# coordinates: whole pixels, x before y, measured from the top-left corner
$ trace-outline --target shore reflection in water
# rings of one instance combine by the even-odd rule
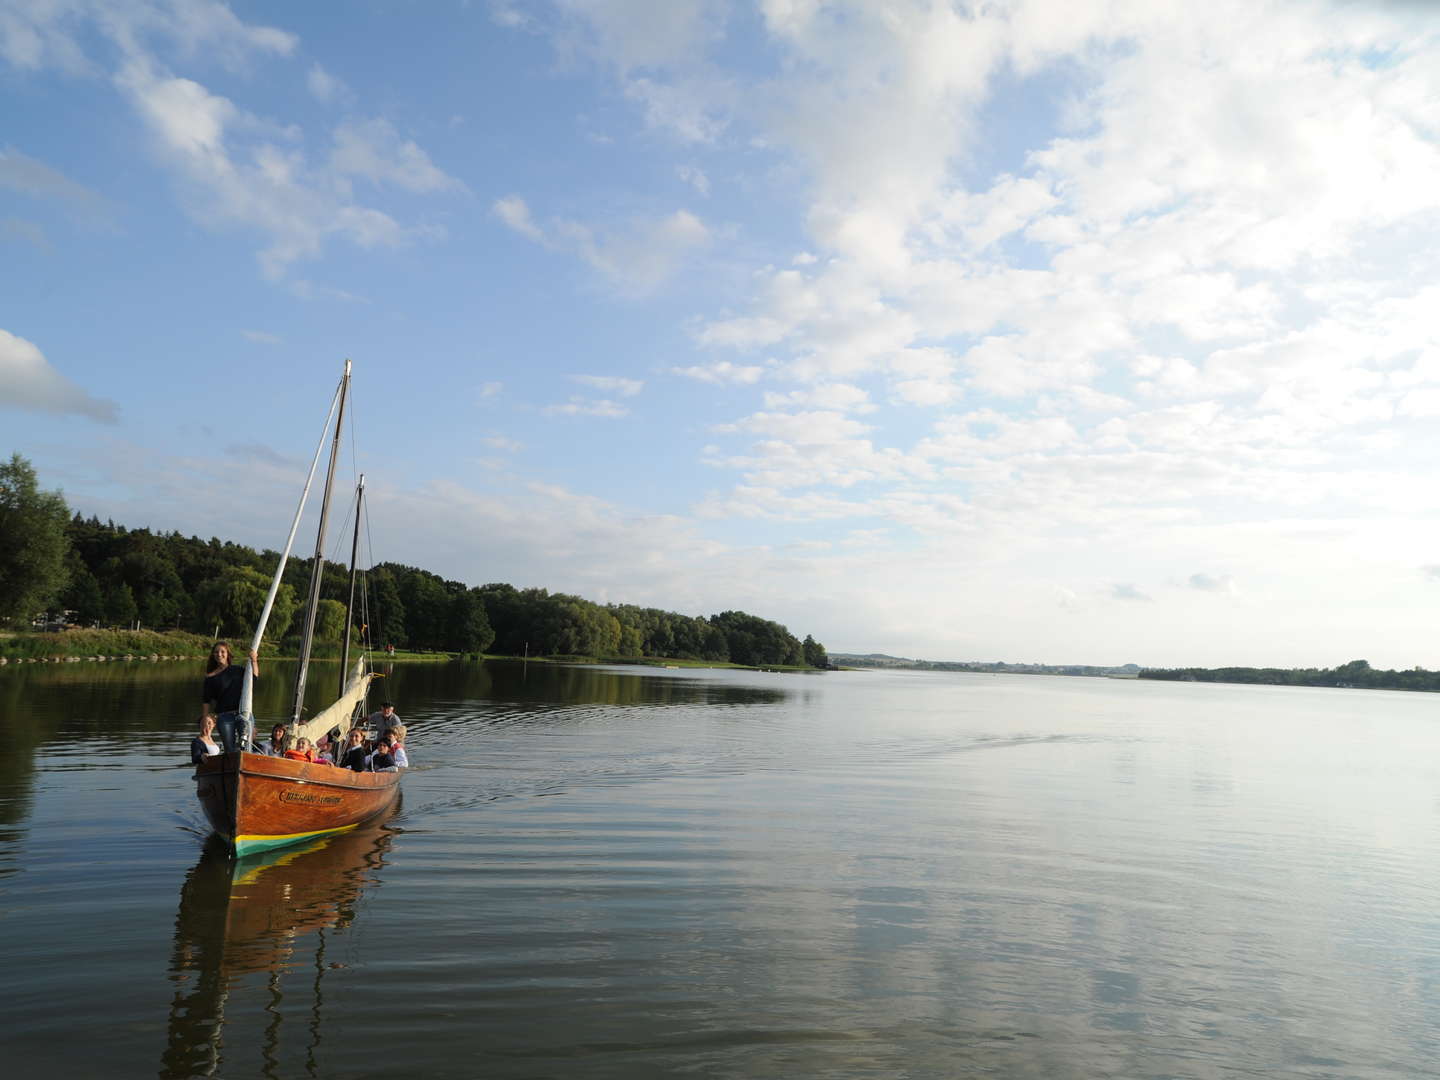
[[[282,1054],[315,1076],[317,1051],[324,1035],[324,982],[327,971],[344,965],[326,957],[337,932],[343,933],[356,917],[366,887],[373,884],[395,834],[385,823],[395,810],[348,833],[235,861],[222,842],[213,836],[182,885],[169,972],[176,989],[170,1008],[167,1042],[159,1074],[162,1080],[218,1075],[227,1063],[226,1008],[231,995],[264,988],[266,1020],[257,1045],[232,1039],[227,1072],[237,1072],[237,1059],[259,1054],[260,1060],[243,1068],[271,1078],[294,1073],[294,1065],[281,1066]],[[292,1027],[304,1015],[302,1029]],[[287,1002],[304,1008],[284,1009]]]

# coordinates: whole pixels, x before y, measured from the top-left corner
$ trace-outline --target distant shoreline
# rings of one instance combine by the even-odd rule
[[[1417,668],[1402,670],[1373,669],[1365,660],[1356,660],[1334,668],[1267,668],[1234,666],[1219,668],[1145,668],[1132,664],[1119,666],[1016,664],[1001,662],[941,662],[917,660],[880,654],[831,653],[831,660],[838,665],[850,668],[948,671],[954,672],[1102,677],[1159,681],[1202,682],[1248,685],[1307,686],[1312,687],[1386,689],[1440,693],[1440,672]]]
[[[74,629],[48,632],[0,632],[0,666],[35,663],[203,661],[212,646],[211,638],[184,631],[110,630]],[[529,656],[462,652],[397,650],[393,655],[373,649],[369,651],[373,663],[429,663],[462,660],[494,660],[565,664],[612,664],[676,669],[690,668],[750,670],[764,672],[819,672],[825,669],[802,665],[744,665],[731,662],[653,657],[595,657],[571,655]],[[321,650],[336,654],[312,656],[314,662],[338,661],[339,643],[324,643]],[[298,657],[262,649],[264,660],[294,660]]]
[[[1131,664],[1110,666],[1092,665],[1050,665],[1034,663],[1022,663],[967,661],[931,661],[877,654],[830,653],[830,661],[838,666],[859,669],[896,669],[1008,674],[1026,674],[1092,677],[1137,678],[1142,670],[1139,665]]]
[[[1357,660],[1332,668],[1314,668],[1292,669],[1240,667],[1213,668],[1149,668],[1141,671],[1139,678],[1161,681],[1202,682],[1238,684],[1405,690],[1419,692],[1440,692],[1440,673],[1417,667],[1406,670],[1390,670],[1374,669],[1365,660]]]

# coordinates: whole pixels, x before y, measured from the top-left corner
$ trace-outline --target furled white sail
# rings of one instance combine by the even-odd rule
[[[313,743],[337,726],[341,729],[342,735],[350,729],[352,716],[357,705],[364,699],[375,673],[367,672],[363,657],[356,664],[346,683],[344,691],[335,702],[309,719],[295,724],[291,729],[292,738],[306,737]]]

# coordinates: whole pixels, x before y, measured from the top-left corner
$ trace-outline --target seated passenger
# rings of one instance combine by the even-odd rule
[[[387,734],[381,737],[380,743],[370,760],[370,770],[376,772],[398,772],[398,767],[392,752],[394,746],[391,735]]]
[[[342,766],[357,772],[367,771],[368,754],[364,745],[366,732],[358,727],[351,730],[348,735],[346,748],[340,762]]]
[[[311,741],[305,737],[299,737],[295,742],[294,748],[284,751],[283,756],[288,759],[304,761],[313,763],[317,761]]]
[[[203,716],[200,725],[200,734],[192,740],[191,749],[192,765],[199,765],[205,758],[222,754],[222,748],[214,737],[216,725],[216,720],[214,716],[208,714]]]
[[[336,763],[332,751],[332,744],[328,736],[321,737],[314,747],[315,756],[315,760],[332,765]]]
[[[403,746],[403,741],[408,729],[402,724],[395,727],[390,731],[391,743],[391,754],[399,768],[409,768],[408,756]]]
[[[272,729],[272,737],[268,742],[261,744],[260,752],[270,756],[282,757],[289,748],[288,732],[285,723],[276,723]]]

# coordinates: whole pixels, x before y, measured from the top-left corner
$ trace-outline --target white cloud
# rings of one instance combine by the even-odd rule
[[[260,256],[268,276],[279,278],[294,260],[317,256],[327,233],[343,233],[362,246],[401,242],[405,231],[384,213],[342,202],[305,180],[303,160],[297,152],[268,142],[256,145],[249,163],[233,159],[226,144],[227,127],[247,125],[254,122],[228,100],[211,94],[195,81],[156,74],[146,64],[135,63],[122,72],[118,80],[157,136],[156,148],[186,179],[193,216],[209,227],[230,224],[256,226],[271,235],[271,245]]]
[[[342,80],[325,70],[318,62],[311,67],[306,80],[307,86],[314,98],[325,104],[332,104],[348,100],[353,96],[349,88]]]
[[[662,219],[637,220],[620,227],[611,227],[599,230],[572,221],[558,224],[558,233],[593,267],[624,291],[636,294],[648,293],[658,287],[677,270],[691,254],[707,245],[710,239],[709,229],[689,211],[680,210]]]
[[[388,184],[416,193],[464,190],[464,185],[435,166],[426,153],[412,140],[404,139],[390,122],[382,118],[366,120],[347,120],[336,129],[330,165],[337,174],[365,178],[377,184]]]
[[[32,342],[0,328],[0,406],[21,410],[60,414],[75,414],[106,423],[114,423],[117,417],[117,406],[111,401],[95,397],[55,369]]]
[[[928,476],[931,470],[925,461],[893,449],[874,446],[868,426],[835,410],[814,409],[797,412],[759,412],[734,423],[715,425],[716,433],[755,436],[750,453],[726,456],[716,451],[707,458],[709,464],[743,470],[745,488],[784,491],[813,486],[847,488],[884,481],[891,482]],[[837,504],[817,495],[814,504],[826,507],[825,516],[833,516]]]
[[[21,71],[54,68],[73,76],[94,76],[100,68],[86,53],[86,32],[94,26],[130,57],[144,51],[149,41],[165,41],[187,58],[202,53],[232,69],[241,68],[253,54],[290,56],[299,40],[286,30],[243,23],[228,6],[215,0],[136,0],[123,4],[100,0],[67,0],[61,3],[13,4],[0,11],[0,55]]]
[[[509,0],[491,0],[491,18],[497,25],[510,29],[526,29],[533,25],[532,17]]]
[[[156,134],[156,149],[184,178],[192,215],[209,228],[234,225],[256,228],[270,237],[270,245],[259,254],[262,268],[271,279],[281,279],[295,261],[318,257],[328,237],[343,236],[361,248],[394,246],[435,235],[433,230],[405,227],[383,212],[350,201],[334,181],[339,174],[313,171],[299,151],[282,144],[263,140],[251,144],[244,156],[231,153],[229,135],[267,129],[264,124],[193,81],[157,73],[147,62],[129,64],[116,79]],[[371,177],[401,184],[412,161],[406,159],[395,165],[392,173]],[[359,170],[365,164],[359,153],[341,168]],[[425,185],[425,179],[413,176],[410,182]]]
[[[705,173],[697,167],[689,165],[678,165],[676,169],[676,173],[680,180],[694,188],[703,197],[708,197],[710,193],[710,182]]]
[[[767,125],[764,144],[805,164],[812,255],[758,270],[752,303],[702,320],[695,338],[708,349],[766,354],[766,410],[804,406],[816,383],[840,382],[862,393],[883,379],[877,400],[936,409],[936,428],[893,458],[948,463],[947,477],[975,485],[973,510],[993,528],[1020,532],[1041,516],[1086,530],[1144,521],[1147,531],[1206,498],[1245,501],[1238,515],[1271,513],[1294,498],[1367,500],[1377,476],[1341,473],[1338,440],[1371,453],[1398,438],[1377,428],[1391,417],[1424,418],[1440,410],[1439,356],[1432,313],[1438,301],[1414,285],[1440,205],[1440,190],[1416,180],[1433,173],[1436,77],[1415,27],[1350,11],[1321,19],[1295,5],[1222,4],[1216,13],[1170,4],[1065,5],[1031,3],[985,9],[972,17],[903,1],[890,6],[769,4],[763,14],[785,65],[740,118]],[[1061,57],[1071,68],[1070,126],[994,177],[966,173],[976,110],[1005,62],[1027,78]],[[820,493],[839,475],[802,468],[801,443],[778,434],[744,455],[706,454],[711,464],[739,471],[738,492],[788,465]],[[1371,238],[1405,220],[1418,232],[1383,239],[1412,263],[1398,272],[1365,252]],[[940,492],[908,491],[904,510],[917,523],[944,521]],[[957,402],[989,397],[994,408],[947,415]],[[1032,484],[1047,507],[1024,507],[1013,492]],[[718,368],[672,369],[702,379]]]
[[[862,414],[876,411],[866,391],[857,386],[841,383],[827,383],[785,393],[770,392],[764,395],[764,406],[767,410],[808,409]]]
[[[940,420],[933,426],[935,434],[919,443],[916,452],[921,457],[963,462],[982,457],[997,457],[1053,451],[1074,445],[1079,441],[1078,433],[1068,420],[1062,417],[1019,419],[988,409]]]
[[[619,292],[638,297],[653,292],[683,267],[692,256],[710,244],[711,232],[699,218],[683,209],[661,218],[635,218],[602,226],[566,219],[555,219],[543,228],[533,220],[528,204],[520,196],[509,195],[492,203],[492,212],[511,229],[551,249],[572,252],[605,277]]]
[[[639,394],[644,386],[644,381],[616,376],[571,375],[572,380],[595,388],[605,392],[614,393],[624,397],[630,397]]]
[[[612,70],[625,96],[640,108],[647,126],[693,144],[716,141],[728,127],[731,110],[740,96],[735,79],[721,72],[707,57],[708,50],[723,39],[728,5],[721,0],[693,0],[683,3],[654,4],[645,0],[558,0],[556,5],[566,18],[552,32],[557,46],[567,54],[584,56]]]
[[[705,382],[717,384],[731,383],[748,385],[758,382],[764,374],[764,368],[758,365],[738,365],[728,361],[721,361],[707,365],[671,368],[672,373]]]
[[[195,79],[173,74],[167,62],[218,64],[241,74],[258,58],[291,57],[299,40],[291,33],[242,21],[225,5],[208,0],[106,4],[91,0],[8,11],[0,22],[0,52],[22,69],[56,67],[70,74],[107,78],[148,126],[155,157],[176,176],[189,214],[204,227],[253,229],[268,241],[259,258],[267,277],[282,279],[295,261],[317,257],[331,237],[343,237],[361,247],[392,246],[438,235],[436,228],[403,226],[382,210],[355,202],[347,185],[356,176],[419,193],[461,189],[458,182],[440,172],[414,142],[403,139],[383,120],[342,124],[329,161],[306,152],[304,133],[298,127],[271,122],[244,109]],[[50,178],[45,185],[50,194],[93,206],[80,187]],[[37,164],[7,155],[12,182],[23,171],[33,182]],[[312,88],[338,89],[318,65],[310,70]]]
[[[533,240],[543,242],[545,238],[541,229],[533,222],[528,205],[524,199],[516,195],[510,195],[496,200],[492,205],[492,211],[502,222],[515,231]]]
[[[608,399],[587,400],[573,395],[567,402],[548,405],[541,410],[543,414],[552,415],[587,416],[606,418],[620,418],[629,415],[629,409],[623,405]]]
[[[282,344],[282,339],[278,336],[267,332],[247,329],[241,331],[242,336],[253,343],[271,346]]]

